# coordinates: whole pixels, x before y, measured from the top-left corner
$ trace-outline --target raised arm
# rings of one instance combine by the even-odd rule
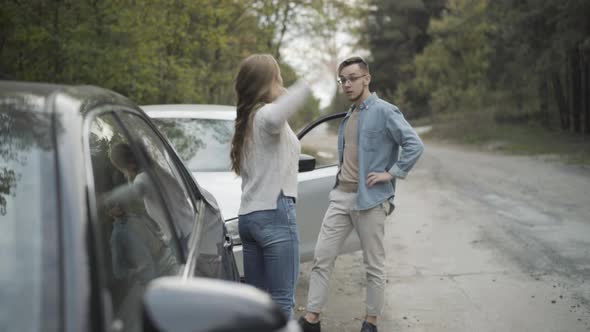
[[[139,197],[140,193],[137,187],[132,183],[126,183],[116,187],[112,190],[108,192],[103,194],[99,199],[99,204],[101,208],[115,204],[122,204],[126,205],[132,202]]]
[[[306,82],[300,80],[293,85],[282,95],[278,98],[273,103],[267,104],[260,109],[256,115],[265,130],[272,134],[278,134],[288,119],[295,114],[296,111],[305,105],[306,102],[311,93],[310,89]]]

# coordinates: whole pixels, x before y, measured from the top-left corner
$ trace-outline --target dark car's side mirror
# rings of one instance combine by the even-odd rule
[[[316,159],[312,156],[304,154],[301,154],[299,160],[299,172],[306,172],[311,171],[315,169],[316,161]]]
[[[268,332],[280,330],[286,328],[287,320],[278,307],[266,293],[248,285],[213,279],[196,278],[187,280],[176,277],[158,278],[150,283],[145,293],[143,301],[143,321],[144,331],[203,332],[207,331],[224,332]]]

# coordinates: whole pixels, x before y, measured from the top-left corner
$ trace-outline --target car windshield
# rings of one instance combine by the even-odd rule
[[[31,112],[31,108],[39,107],[38,100],[19,98],[0,98],[0,331],[37,331],[42,329],[53,330],[58,319],[56,300],[58,291],[56,272],[57,266],[56,255],[58,243],[56,235],[56,219],[55,165],[52,132],[53,125],[50,114]],[[42,317],[54,317],[47,320]]]
[[[230,154],[231,140],[234,128],[234,120],[212,119],[186,118],[158,118],[153,119],[157,126],[168,138],[183,160],[192,172],[226,172],[230,171]]]

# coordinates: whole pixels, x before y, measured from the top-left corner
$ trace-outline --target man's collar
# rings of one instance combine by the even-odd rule
[[[351,114],[355,109],[356,108],[356,104],[354,103],[350,105],[348,110],[347,111],[347,115]]]
[[[370,107],[373,103],[377,101],[378,97],[376,92],[374,92],[362,102],[360,106],[358,106],[358,109],[362,111]],[[349,107],[348,112],[349,113],[357,109],[357,107],[355,103],[354,103]]]
[[[363,102],[359,107],[360,110],[362,110],[366,109],[372,105],[378,98],[378,97],[375,91],[368,97]]]

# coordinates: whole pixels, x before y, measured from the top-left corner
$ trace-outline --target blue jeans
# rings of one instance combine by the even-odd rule
[[[277,209],[271,210],[254,211],[248,214],[239,216],[239,232],[243,246],[244,270],[246,283],[268,292],[289,320],[293,318],[294,298],[294,292],[299,272],[299,242],[296,221],[295,203],[293,198],[284,196],[281,192],[277,200]]]

